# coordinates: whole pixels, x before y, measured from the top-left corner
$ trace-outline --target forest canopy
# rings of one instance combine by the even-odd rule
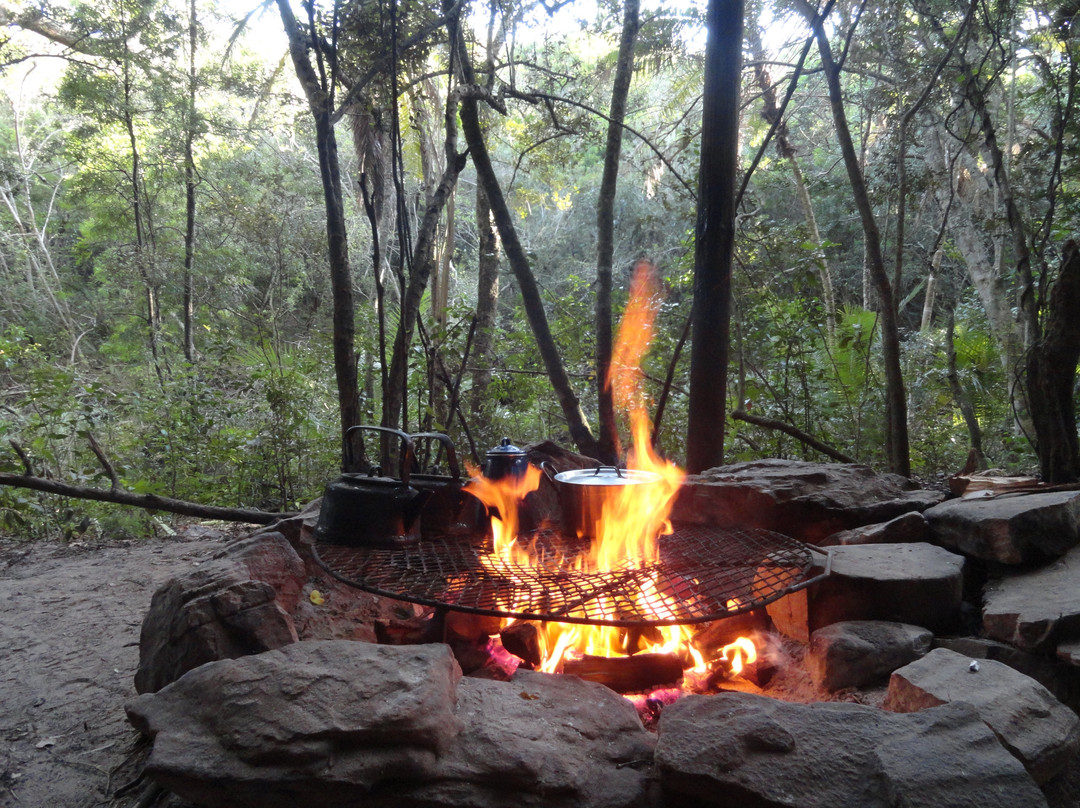
[[[505,435],[520,445],[545,439],[617,462],[629,436],[602,383],[634,265],[650,264],[657,280],[657,332],[640,369],[659,450],[682,465],[693,442],[691,353],[712,337],[710,321],[691,328],[700,209],[707,189],[706,2],[479,2],[419,0],[216,2],[121,0],[34,5],[0,0],[0,289],[0,470],[226,506],[286,511],[304,504],[345,467],[379,459],[387,448],[343,441],[344,428],[359,423],[448,435],[474,464]],[[845,457],[931,482],[973,464],[1075,481],[1078,469],[1073,384],[1077,360],[1069,279],[1080,267],[1073,243],[1078,206],[1076,8],[1021,2],[727,0],[743,14],[740,82],[728,84],[735,143],[730,321],[721,376],[722,459]],[[145,532],[149,515],[0,485],[0,531],[26,536],[89,530]],[[433,446],[420,454],[425,465],[440,461]]]

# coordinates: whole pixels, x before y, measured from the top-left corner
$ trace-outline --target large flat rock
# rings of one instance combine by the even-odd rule
[[[889,521],[905,513],[924,510],[942,499],[939,493],[918,488],[899,475],[877,474],[867,466],[856,464],[822,463],[767,459],[717,467],[687,478],[671,514],[674,520],[725,527],[753,527],[776,531],[806,541],[817,542],[838,531]]]
[[[984,588],[983,629],[986,635],[1025,650],[1039,651],[1051,648],[1058,642],[1080,639],[1080,548],[1074,548],[1059,560],[1045,567],[989,581]]]
[[[602,686],[571,678],[524,673],[509,683],[464,679],[447,645],[387,646],[341,640],[297,643],[275,652],[205,664],[157,692],[136,698],[127,706],[131,722],[154,742],[146,773],[175,793],[208,808],[292,808],[296,806],[408,808],[519,806],[542,808],[627,808],[645,805],[650,780],[638,767],[651,765],[653,745],[630,702]]]
[[[1071,761],[1080,746],[1080,718],[1035,680],[1001,663],[990,660],[974,660],[944,648],[937,648],[924,657],[894,672],[891,677],[884,707],[889,710],[908,713],[952,702],[970,703],[1008,750],[1018,759],[1039,783],[1045,783],[1057,774]]]
[[[924,515],[929,523],[932,541],[944,547],[982,559],[1012,565],[1043,561],[1059,557],[1080,541],[1080,491],[1004,495],[993,498],[977,498],[949,500],[925,511]]]
[[[973,808],[1035,808],[1048,803],[1020,762],[1007,752],[971,706],[957,703],[906,715],[892,714],[862,705],[844,703],[792,704],[743,693],[725,693],[704,697],[690,696],[666,707],[660,719],[656,759],[667,804],[751,808],[837,808],[844,806],[871,808],[966,806]]]
[[[830,549],[832,564],[831,575],[805,590],[789,594],[766,608],[781,631],[802,641],[808,641],[810,633],[833,623],[855,620],[880,620],[921,626],[937,633],[951,630],[959,623],[962,595],[964,557],[927,543],[836,546]]]

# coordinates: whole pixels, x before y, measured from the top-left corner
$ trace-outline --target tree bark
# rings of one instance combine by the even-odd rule
[[[709,0],[706,16],[708,38],[706,43],[698,204],[694,268],[694,291],[687,446],[687,468],[693,474],[723,463],[728,363],[730,342],[731,273],[734,251],[735,223],[735,193],[738,156],[739,90],[742,64],[743,0]]]
[[[1073,391],[1077,364],[1080,359],[1080,266],[1080,249],[1071,239],[1065,246],[1059,276],[1051,292],[1043,337],[1029,352],[1026,367],[1026,380],[1030,409],[1043,481],[1050,484],[1071,483],[1080,479],[1080,442],[1078,438]]]
[[[614,209],[627,100],[634,67],[634,48],[639,27],[639,0],[625,0],[623,27],[612,89],[603,172],[597,202],[597,294],[595,308],[595,355],[598,404],[598,450],[601,463],[616,464],[619,446],[610,373],[613,345],[612,303],[614,236]]]
[[[355,448],[346,444],[346,430],[361,422],[361,414],[354,345],[355,341],[355,313],[337,145],[332,121],[333,107],[333,88],[324,71],[317,74],[308,52],[308,42],[297,23],[288,0],[277,0],[278,9],[289,41],[290,52],[298,79],[304,90],[316,128],[316,140],[327,221],[327,244],[333,302],[333,331],[332,340],[340,419],[342,471],[353,471],[363,457],[363,444],[357,439]]]
[[[597,441],[589,426],[579,400],[574,392],[549,325],[540,292],[523,247],[519,241],[514,223],[490,158],[479,121],[477,93],[467,92],[461,96],[460,119],[469,154],[477,173],[477,179],[486,196],[510,266],[517,280],[526,314],[549,379],[564,416],[572,440],[580,453],[596,458],[598,454]],[[449,26],[451,40],[455,46],[465,84],[475,85],[475,72],[466,57],[465,42],[455,21]]]
[[[186,200],[185,251],[183,277],[183,301],[184,357],[189,364],[194,362],[195,355],[194,334],[194,302],[193,273],[196,215],[196,184],[195,179],[194,146],[196,123],[196,77],[197,15],[196,0],[191,0],[189,8],[188,103],[185,137],[185,180]]]
[[[830,340],[834,340],[838,319],[834,288],[830,267],[823,248],[821,235],[809,192],[795,148],[791,143],[786,123],[782,118],[775,88],[767,66],[766,56],[756,22],[748,26],[746,36],[755,65],[755,77],[762,92],[763,116],[767,122],[775,127],[776,147],[778,153],[790,166],[797,197],[804,216],[812,244],[813,259],[817,267],[826,319],[826,327]]]
[[[885,382],[886,446],[889,471],[910,477],[910,459],[905,388],[900,362],[900,343],[894,294],[885,265],[879,230],[846,117],[840,80],[840,67],[835,61],[821,16],[801,1],[800,6],[808,19],[817,41],[827,82],[835,129],[863,230],[868,271],[879,300]]]
[[[478,236],[478,264],[476,325],[474,349],[474,370],[472,374],[471,409],[474,417],[483,412],[487,405],[487,391],[492,379],[492,351],[499,293],[499,245],[497,229],[492,225],[490,207],[482,187],[478,182],[476,190],[476,224]]]
[[[960,410],[968,431],[971,450],[978,468],[986,469],[986,460],[983,452],[981,431],[974,407],[969,396],[960,383],[956,360],[956,355],[954,343],[955,321],[955,313],[951,308],[948,313],[948,318],[945,337],[945,343],[947,366],[947,376],[954,400]]]
[[[0,485],[24,488],[68,497],[126,505],[153,511],[161,511],[202,518],[258,524],[268,524],[296,515],[293,513],[274,513],[250,509],[212,506],[148,494],[138,494],[113,488],[109,490],[68,484],[41,477],[0,472]]]

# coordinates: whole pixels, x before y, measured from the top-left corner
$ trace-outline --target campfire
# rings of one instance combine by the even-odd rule
[[[523,531],[521,515],[527,496],[539,487],[544,477],[534,464],[493,480],[477,472],[465,489],[483,503],[490,517],[491,553],[479,558],[487,572],[509,578],[511,594],[524,583],[514,570],[553,567],[616,580],[630,573],[641,575],[628,610],[625,591],[606,593],[591,601],[588,613],[582,604],[567,609],[558,620],[527,623],[507,616],[499,632],[504,645],[530,666],[549,673],[563,672],[602,682],[622,691],[671,682],[686,676],[704,679],[718,675],[737,675],[758,657],[753,640],[742,636],[718,649],[709,660],[693,641],[695,627],[679,621],[679,598],[663,588],[659,573],[659,537],[673,534],[669,514],[686,473],[656,453],[649,440],[651,426],[641,385],[640,362],[651,340],[658,301],[652,267],[641,261],[636,270],[607,380],[617,409],[629,414],[632,442],[626,469],[603,467],[559,473],[544,469],[559,491],[563,513],[562,533],[588,543],[569,553],[562,547],[556,554],[536,535]],[[500,607],[510,614],[527,609],[529,594],[509,595]],[[724,604],[733,612],[738,611],[736,598]]]
[[[408,516],[420,497],[409,485],[405,463],[400,480],[365,478],[341,480],[335,493],[363,499],[363,513],[386,503],[396,533],[387,540],[355,527],[356,515],[320,519],[314,552],[320,565],[342,581],[367,591],[435,608],[436,625],[472,614],[475,638],[499,654],[512,654],[520,665],[541,671],[574,674],[624,692],[640,692],[681,681],[690,689],[707,690],[740,675],[765,676],[752,635],[758,621],[733,617],[751,614],[799,586],[805,586],[813,560],[809,548],[794,539],[765,530],[673,523],[670,515],[686,474],[654,450],[639,364],[649,344],[658,302],[650,265],[639,265],[607,378],[617,408],[628,416],[631,440],[625,468],[610,466],[558,470],[548,462],[534,463],[507,439],[490,452],[484,469],[470,469],[471,479],[463,486],[448,481],[439,493],[444,504],[451,489],[459,493],[458,517],[452,524]],[[556,489],[561,519],[537,513],[530,503],[541,485]],[[398,434],[407,456],[418,437]]]

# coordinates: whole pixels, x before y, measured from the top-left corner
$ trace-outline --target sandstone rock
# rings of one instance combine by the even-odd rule
[[[913,487],[911,482],[897,475],[877,474],[864,465],[776,460],[761,460],[718,467],[687,479],[671,513],[674,520],[725,527],[754,527],[772,530],[806,541],[816,542],[838,531],[890,520],[904,513],[923,510],[942,500],[942,494]]]
[[[933,648],[942,647],[973,659],[987,659],[999,662],[1035,680],[1045,687],[1057,698],[1075,711],[1080,707],[1080,671],[1043,654],[1024,651],[1010,644],[982,637],[960,637],[946,638],[940,637],[933,640]]]
[[[806,589],[789,595],[766,607],[778,629],[789,636],[804,642],[813,631],[834,623],[851,620],[882,620],[922,626],[934,632],[948,631],[959,622],[962,591],[963,557],[927,543],[856,545],[831,548],[832,574]]]
[[[920,627],[905,624],[880,621],[844,621],[819,629],[812,634],[805,663],[814,681],[829,690],[866,685],[885,678],[896,669],[923,656],[929,651],[933,637],[931,632]]]
[[[958,499],[942,503],[924,512],[934,542],[950,549],[983,559],[1013,565],[1046,560],[1058,557],[1080,542],[1080,493],[1073,491],[1001,496],[989,499]]]
[[[894,715],[862,705],[845,703],[791,704],[749,694],[723,693],[709,697],[689,696],[664,709],[660,720],[656,759],[667,804],[765,807],[834,808],[847,805],[868,808],[967,806],[1006,808],[1046,806],[1046,801],[1028,773],[1000,744],[970,705],[953,704],[909,715]]]
[[[1026,650],[1043,650],[1051,647],[1057,642],[1080,638],[1080,548],[1075,548],[1061,559],[1046,567],[989,581],[984,588],[983,629],[987,636],[1009,643]]]
[[[818,544],[821,546],[926,542],[930,533],[926,518],[920,512],[910,512],[883,523],[865,526],[839,532],[828,536]]]
[[[951,702],[965,702],[974,706],[980,717],[994,732],[1009,751],[1021,761],[1038,783],[1045,783],[1060,771],[1080,748],[1080,718],[1034,680],[1000,663],[990,660],[978,661],[939,647],[921,659],[893,672],[884,708],[898,712],[911,712]]]
[[[374,806],[389,808],[484,806],[627,808],[646,805],[649,779],[638,767],[651,763],[653,740],[643,729],[631,704],[605,688],[572,678],[525,673],[508,683],[463,679],[446,645],[395,647],[341,641],[295,644],[279,651],[203,666],[153,695],[139,696],[127,706],[132,723],[154,741],[146,772],[170,790],[207,808],[268,808]]]
[[[139,667],[135,676],[135,687],[139,693],[154,692],[183,674],[207,662],[263,652],[297,642],[298,636],[289,611],[296,606],[306,575],[304,565],[283,535],[269,532],[230,545],[212,561],[187,574],[172,579],[155,592],[141,630]]]
[[[1058,644],[1056,651],[1056,657],[1063,662],[1073,667],[1080,667],[1080,640],[1074,640]]]

